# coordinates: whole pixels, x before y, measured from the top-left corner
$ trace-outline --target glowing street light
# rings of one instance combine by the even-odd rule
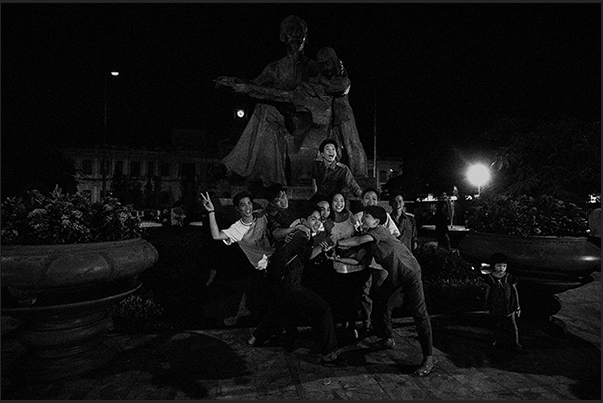
[[[482,186],[489,182],[490,178],[490,171],[488,167],[482,164],[476,164],[469,167],[467,173],[467,177],[470,182],[475,186],[477,186],[478,192],[477,196],[479,197],[480,193],[480,190]]]

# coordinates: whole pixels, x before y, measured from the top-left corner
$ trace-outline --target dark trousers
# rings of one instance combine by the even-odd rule
[[[300,323],[308,323],[317,334],[320,353],[325,355],[337,350],[337,343],[330,306],[325,300],[313,291],[303,286],[299,286],[288,290],[275,292],[271,306],[254,331],[254,336],[258,339],[267,339],[283,325],[288,334],[295,333]]]
[[[361,271],[350,273],[334,273],[333,280],[330,285],[331,289],[329,295],[328,300],[332,308],[335,322],[350,322],[353,324],[359,319],[366,322],[365,301],[363,298],[364,294],[365,285],[370,277],[370,270],[366,269]]]
[[[494,334],[495,340],[500,341],[504,339],[507,334],[511,337],[516,345],[520,345],[519,344],[518,328],[516,318],[516,312],[514,312],[509,315],[496,314],[497,318],[496,323],[494,330]]]
[[[400,308],[403,304],[409,307],[414,320],[420,343],[423,356],[432,355],[433,349],[433,339],[430,318],[427,312],[422,284],[420,274],[416,274],[406,280],[401,287],[393,288],[385,283],[379,287],[373,288],[373,301],[372,320],[376,336],[384,338],[393,338],[392,321],[392,312],[394,308]]]

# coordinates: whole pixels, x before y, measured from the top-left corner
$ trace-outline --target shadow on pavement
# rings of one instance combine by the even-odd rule
[[[102,368],[82,376],[82,380],[100,380],[109,391],[111,399],[126,399],[125,393],[132,393],[131,389],[123,387],[129,383],[124,379],[135,378],[132,373],[145,372],[151,375],[147,382],[157,387],[152,390],[170,389],[180,390],[193,399],[202,399],[208,396],[207,385],[213,383],[200,381],[238,378],[252,382],[251,373],[243,358],[224,341],[204,334],[188,333],[165,333],[158,335],[150,335],[135,346],[127,346],[117,359]],[[11,399],[12,394],[11,389],[20,390],[25,385],[20,385],[18,380],[13,380],[12,386],[3,392],[3,399]],[[102,389],[104,385],[98,385],[97,389]]]
[[[518,322],[520,341],[523,347],[522,351],[517,352],[510,346],[491,346],[491,340],[494,323],[491,315],[477,313],[454,316],[444,316],[432,318],[434,346],[445,354],[459,368],[472,368],[488,367],[513,372],[534,375],[559,376],[568,378],[577,382],[572,387],[572,392],[581,399],[589,400],[601,398],[601,351],[587,341],[569,333],[565,333],[560,325],[554,322],[538,323],[530,323],[519,318]]]

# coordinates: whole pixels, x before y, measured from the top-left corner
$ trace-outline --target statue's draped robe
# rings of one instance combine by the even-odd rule
[[[360,140],[353,112],[348,99],[348,95],[351,83],[344,69],[341,75],[330,79],[326,90],[328,94],[334,95],[332,108],[333,112],[332,135],[343,150],[339,150],[341,154],[341,162],[347,165],[354,176],[364,177],[368,176],[366,153]]]
[[[324,86],[310,83],[310,78],[317,74],[316,64],[302,56],[297,61],[288,56],[268,65],[261,74],[249,84],[233,84],[234,89],[258,100],[253,113],[234,149],[222,160],[229,170],[250,180],[261,179],[265,187],[275,183],[289,184],[288,158],[291,164],[291,176],[296,179],[303,175],[303,170],[309,168],[316,156],[318,146],[322,140],[327,138],[331,116],[331,105],[332,97],[326,95]]]

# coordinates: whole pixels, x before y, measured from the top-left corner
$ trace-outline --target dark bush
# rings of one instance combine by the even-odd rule
[[[238,246],[227,246],[222,242],[214,241],[205,227],[164,227],[147,231],[143,236],[156,247],[159,253],[158,263],[141,274],[142,286],[139,291],[112,308],[116,331],[155,331],[166,329],[216,328],[224,326],[223,319],[236,314],[239,302],[253,269]],[[421,265],[428,312],[432,314],[440,314],[481,310],[485,286],[469,264],[453,251],[448,251],[428,242],[417,250],[417,259]],[[216,277],[210,287],[205,286],[211,268],[218,270]],[[394,316],[408,316],[408,311],[394,310]]]
[[[475,270],[455,251],[441,248],[434,243],[426,243],[417,250],[416,255],[422,269],[422,276],[427,307],[430,314],[441,314],[483,310],[483,298],[485,291],[485,284]]]

